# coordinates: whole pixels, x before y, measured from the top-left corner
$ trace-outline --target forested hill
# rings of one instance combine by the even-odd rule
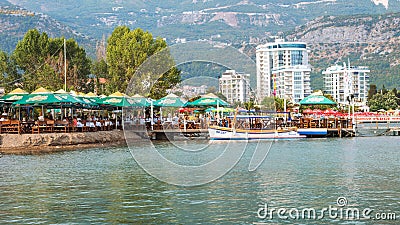
[[[0,49],[9,52],[13,51],[17,42],[30,29],[36,28],[41,32],[45,32],[51,37],[61,37],[74,38],[93,57],[96,43],[104,35],[108,36],[117,25],[126,25],[133,28],[140,27],[151,32],[156,36],[166,37],[168,41],[186,37],[188,41],[204,38],[210,40],[229,43],[254,58],[256,45],[271,39],[268,37],[278,35],[289,40],[300,40],[310,44],[310,61],[313,67],[312,82],[312,89],[321,89],[323,85],[321,71],[331,64],[349,62],[353,65],[365,65],[371,68],[371,82],[381,88],[383,84],[387,88],[399,88],[400,82],[400,54],[400,13],[394,13],[400,11],[400,1],[360,0],[321,0],[317,1],[283,0],[244,0],[213,0],[201,1],[189,0],[177,1],[173,0],[157,1],[110,1],[102,0],[74,1],[70,0],[58,1],[0,0]],[[184,71],[184,77],[194,77],[205,72],[204,67],[192,66],[190,71]],[[209,66],[210,75],[219,76],[214,66]],[[196,68],[204,68],[199,72],[195,72]],[[368,15],[372,13],[380,15]]]
[[[82,1],[70,0],[43,0],[39,1],[25,0],[7,0],[10,2],[32,11],[48,15],[77,31],[99,39],[105,34],[107,36],[117,25],[126,25],[132,28],[140,27],[151,32],[156,36],[161,36],[167,39],[167,43],[172,43],[177,38],[190,40],[211,39],[229,43],[236,43],[256,41],[262,40],[265,36],[272,35],[282,31],[289,31],[297,26],[302,25],[320,16],[333,15],[380,14],[394,12],[400,12],[400,2],[396,0],[159,0],[133,1],[111,0],[86,0]]]
[[[5,51],[9,53],[13,51],[18,41],[22,39],[25,34],[28,30],[36,28],[41,32],[46,32],[51,37],[59,37],[74,38],[81,45],[91,53],[94,53],[96,43],[95,39],[75,31],[61,23],[49,17],[49,16],[34,12],[29,11],[20,7],[15,6],[4,0],[0,0],[0,50]]]
[[[383,84],[387,88],[400,88],[400,13],[393,13],[377,16],[365,15],[337,17],[333,16],[327,16],[318,18],[302,26],[296,28],[294,32],[288,33],[287,38],[307,42],[310,47],[310,61],[314,68],[313,75],[313,88],[321,88],[323,81],[321,71],[330,65],[348,63],[355,66],[369,66],[371,71],[370,75],[370,83],[376,84],[379,89]]]

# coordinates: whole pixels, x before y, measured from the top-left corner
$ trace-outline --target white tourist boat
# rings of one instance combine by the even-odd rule
[[[269,116],[247,115],[239,115],[235,117],[232,116],[227,118],[227,121],[220,122],[220,125],[210,126],[208,130],[209,132],[209,138],[212,140],[237,140],[272,139],[291,139],[306,138],[306,135],[302,135],[298,133],[295,129],[290,129],[286,128],[276,127],[275,119]],[[233,122],[229,121],[232,120]]]

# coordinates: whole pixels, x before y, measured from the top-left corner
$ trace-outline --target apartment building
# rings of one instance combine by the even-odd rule
[[[300,102],[304,98],[311,94],[310,78],[311,66],[309,65],[308,56],[307,44],[303,42],[287,42],[282,39],[276,39],[275,42],[257,46],[256,50],[257,82],[257,97],[261,100],[265,97],[269,97],[274,96],[286,99],[296,103]]]
[[[347,66],[344,64],[343,66],[337,65],[328,67],[325,71],[321,72],[324,76],[324,87],[325,93],[329,94],[340,104],[349,104],[348,100],[348,96],[353,95],[355,102],[361,105],[365,105],[367,101],[368,96],[369,84],[369,74],[370,70],[365,66]]]
[[[236,72],[235,70],[226,70],[219,79],[219,92],[220,92],[226,97],[228,102],[230,103],[239,102],[248,102],[250,99],[250,75],[248,74]]]

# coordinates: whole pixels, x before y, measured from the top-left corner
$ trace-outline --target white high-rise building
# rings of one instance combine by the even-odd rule
[[[257,46],[256,51],[257,81],[257,96],[261,102],[262,98],[274,96],[287,99],[297,103],[301,101],[304,98],[311,94],[310,77],[311,67],[308,61],[308,52],[306,43],[300,42],[286,42],[281,39],[276,39],[275,42]]]
[[[325,74],[324,75],[324,85],[325,93],[329,94],[340,104],[349,104],[348,100],[348,96],[354,95],[354,101],[365,105],[367,101],[368,96],[369,82],[369,74],[370,70],[364,66],[350,67],[345,65],[341,66],[335,65],[336,66],[331,66],[321,73]]]
[[[248,102],[250,99],[250,86],[249,79],[250,75],[248,74],[236,72],[235,70],[226,70],[219,79],[219,92],[220,92],[226,97],[228,102],[230,103],[239,102]]]

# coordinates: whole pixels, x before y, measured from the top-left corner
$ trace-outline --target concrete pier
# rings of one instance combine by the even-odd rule
[[[62,133],[54,133],[32,134],[0,134],[0,153],[9,154],[31,154],[45,152],[51,152],[65,150],[72,150],[93,147],[116,146],[122,146],[126,144],[124,133],[122,130],[114,130],[110,131],[86,132]],[[136,138],[140,139],[140,137],[132,136],[131,138]]]

